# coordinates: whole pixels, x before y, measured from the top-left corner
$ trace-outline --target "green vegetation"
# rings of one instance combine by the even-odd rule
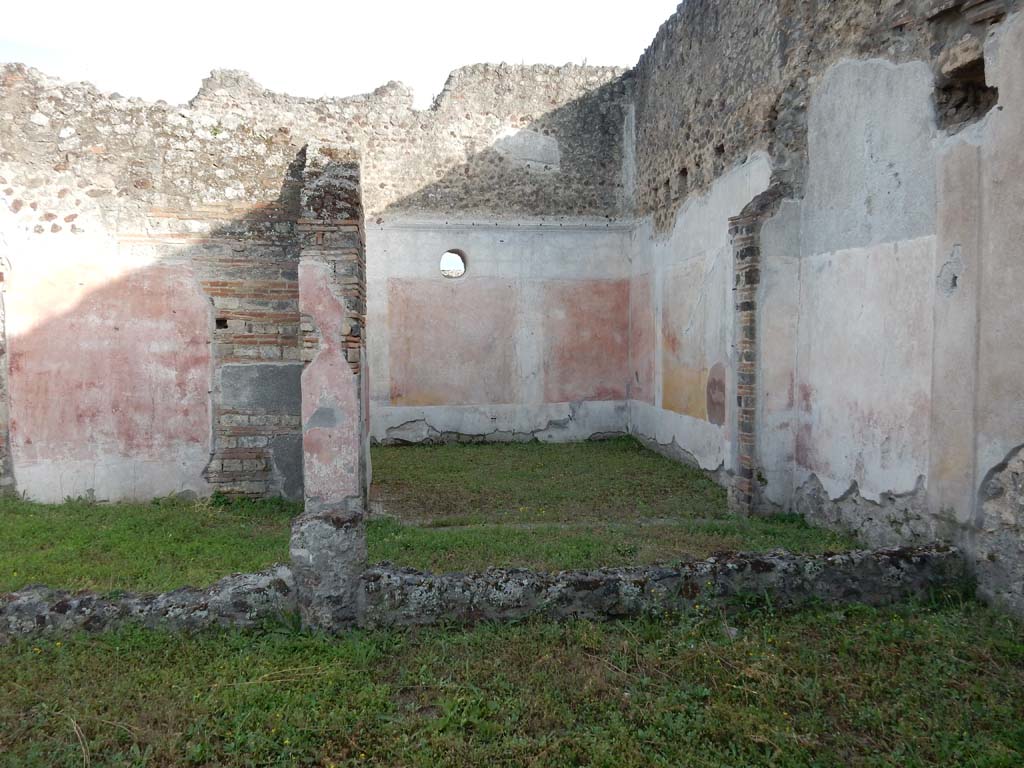
[[[386,517],[370,523],[369,542],[371,560],[385,560],[433,572],[481,570],[491,565],[553,570],[670,562],[707,556],[715,552],[783,548],[802,553],[850,549],[854,544],[852,538],[813,528],[793,516],[743,521],[727,514],[725,492],[704,473],[656,454],[629,437],[605,441],[569,444],[508,444],[378,447],[373,450],[374,486],[371,496]]]
[[[41,505],[14,499],[2,499],[0,509],[0,591],[15,590],[31,583],[71,589],[163,591],[187,585],[205,586],[232,572],[253,572],[287,559],[290,522],[299,506],[282,501],[232,502],[217,499],[194,502],[165,499],[143,504],[100,504],[76,499],[61,505]]]
[[[725,492],[704,473],[665,458],[627,437],[606,441],[563,444],[546,443],[375,447],[372,454],[375,497],[403,518],[443,525],[491,522],[610,520],[677,517],[716,518],[727,517]]]
[[[783,617],[763,611],[725,619],[719,615],[691,616],[677,622],[648,620],[599,625],[585,622],[358,633],[336,638],[302,634],[283,626],[260,633],[219,633],[176,636],[134,629],[92,637],[20,641],[0,649],[0,763],[8,768],[38,766],[494,766],[604,766],[618,768],[661,766],[1019,766],[1024,764],[1024,641],[1018,624],[974,604],[955,601],[884,609],[815,609]]]
[[[784,548],[800,552],[843,551],[855,543],[848,537],[813,528],[793,517],[743,520],[727,515],[723,490],[700,472],[665,459],[629,439],[565,445],[541,444],[374,448],[375,506],[384,506],[385,516],[369,521],[370,562],[387,561],[431,571],[471,571],[497,566],[555,570],[680,561],[725,551]],[[256,571],[287,560],[290,522],[301,506],[279,500],[232,500],[217,498],[195,502],[167,498],[148,503],[100,504],[77,499],[61,505],[42,505],[9,498],[0,501],[0,592],[40,583],[70,589],[160,591],[187,585],[205,586],[230,573]]]
[[[847,537],[810,527],[799,518],[784,516],[761,520],[671,520],[568,524],[479,524],[446,528],[405,525],[393,520],[370,521],[368,535],[371,562],[386,560],[408,567],[435,572],[484,570],[488,567],[521,567],[542,570],[584,569],[635,564],[672,563],[727,551],[765,551],[780,547],[796,552],[816,553],[849,549],[853,542]]]
[[[1024,763],[1024,635],[1012,620],[951,595],[927,605],[812,610],[781,616],[762,606],[736,616],[699,611],[683,617],[600,624],[584,622],[352,633],[337,639],[301,632],[289,617],[258,632],[212,632],[187,636],[128,628],[104,635],[22,640],[0,646],[0,767],[44,766],[615,766],[1018,766]],[[369,522],[370,557],[435,570],[470,570],[495,565],[571,568],[680,559],[726,549],[840,550],[853,542],[788,518],[740,521],[726,514],[723,492],[701,474],[663,459],[628,440],[568,446],[529,445],[375,449],[376,497],[389,515]],[[157,590],[210,582],[231,571],[254,571],[286,558],[289,523],[299,506],[282,502],[160,500],[147,504],[36,504],[10,499],[0,502],[0,591],[39,582],[73,588]]]

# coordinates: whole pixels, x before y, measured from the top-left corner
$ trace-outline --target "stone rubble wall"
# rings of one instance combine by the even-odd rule
[[[622,130],[626,91],[620,80],[623,70],[608,67],[476,64],[455,70],[429,110],[414,110],[411,91],[394,81],[369,94],[345,98],[303,99],[267,91],[241,72],[215,71],[190,104],[192,109],[220,120],[284,129],[331,146],[356,148],[361,158],[367,221],[394,211],[473,215],[615,216],[625,204],[621,180]]]
[[[365,384],[366,279],[363,218],[358,164],[330,147],[311,147],[307,156],[299,229],[302,239],[299,267],[299,306],[303,320],[303,356],[305,363],[301,378],[303,442],[304,510],[293,522],[290,552],[297,588],[299,609],[305,626],[333,626],[353,620],[358,579],[367,562],[365,517],[369,490],[368,424],[368,390]]]
[[[1024,348],[1020,343],[1022,279],[1021,173],[1024,25],[1019,2],[995,0],[720,3],[690,0],[666,23],[632,74],[634,148],[637,224],[631,253],[630,432],[728,479],[735,503],[754,512],[795,511],[814,523],[855,532],[870,546],[911,545],[938,539],[956,542],[981,580],[980,594],[1020,612],[1020,548],[1012,513],[985,496],[984,481],[1024,441]],[[728,228],[765,192],[784,196],[728,239]],[[756,253],[756,267],[739,256]]]
[[[738,608],[747,600],[768,603],[783,610],[815,603],[884,605],[908,599],[926,599],[938,592],[963,589],[967,578],[964,563],[957,550],[941,546],[806,556],[778,552],[724,555],[675,567],[656,566],[554,573],[493,569],[483,573],[432,575],[382,564],[366,570],[358,585],[358,609],[355,613],[319,616],[318,628],[338,633],[357,626],[374,628],[434,624],[470,624],[486,621],[515,621],[535,616],[553,620],[579,619],[604,620]],[[14,637],[78,631],[101,631],[128,624],[192,631],[211,626],[249,627],[273,621],[285,621],[299,609],[290,569],[280,566],[260,574],[228,577],[208,590],[183,589],[155,596],[135,595],[105,597],[89,593],[70,594],[36,586],[0,597],[0,642]]]
[[[346,99],[299,99],[266,91],[241,72],[215,71],[189,106],[149,104],[58,81],[15,64],[0,68],[0,266],[4,288],[0,378],[0,484],[41,500],[144,498],[171,493],[302,496],[303,437],[334,423],[305,412],[299,382],[319,346],[317,321],[300,307],[300,260],[310,234],[333,236],[331,228],[303,229],[308,146],[336,148],[361,166],[362,209],[373,234],[364,314],[380,334],[344,331],[345,365],[358,379],[358,400],[387,410],[380,439],[572,438],[623,430],[733,481],[744,509],[798,509],[814,522],[857,530],[873,545],[951,539],[966,552],[987,596],[1019,606],[1019,526],[1013,521],[1014,453],[1024,439],[1022,315],[1022,59],[1024,28],[1018,0],[845,0],[829,3],[689,0],[667,21],[635,69],[476,65],[456,71],[430,110],[417,110],[399,83]],[[454,238],[476,238],[465,281],[446,281],[429,262]],[[729,241],[729,222],[764,192],[783,189],[783,201]],[[757,266],[736,266],[744,249],[757,249]],[[332,508],[328,524],[359,525]],[[320,258],[307,260],[306,273],[327,269]],[[365,353],[380,379],[362,375]]]
[[[28,587],[17,592],[0,595],[0,643],[5,638],[52,633],[68,634],[79,631],[96,632],[132,624],[155,628],[192,631],[215,627],[247,628],[284,617],[297,611],[296,595],[291,570],[285,566],[277,566],[257,574],[236,574],[222,579],[208,589],[184,588],[156,595],[138,594],[103,595],[85,591],[72,593],[41,586]]]
[[[929,61],[941,82],[956,72],[966,52],[982,46],[990,23],[1001,19],[1019,6],[1018,0],[949,0],[845,0],[817,4],[800,0],[687,0],[662,27],[631,74],[635,96],[636,166],[636,214],[652,217],[659,231],[668,231],[690,192],[704,193],[727,169],[741,164],[751,152],[767,151],[779,180],[799,191],[806,170],[807,132],[806,113],[815,79],[841,59],[879,57],[898,63],[919,60]]]

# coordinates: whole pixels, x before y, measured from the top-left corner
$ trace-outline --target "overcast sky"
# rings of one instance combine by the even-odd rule
[[[190,99],[212,68],[244,69],[267,88],[302,96],[345,96],[369,91],[390,80],[401,80],[415,89],[417,105],[426,106],[443,86],[448,72],[459,66],[478,62],[539,63],[582,63],[633,66],[679,0],[632,0],[624,5],[591,0],[517,0],[503,3],[490,0],[350,0],[282,2],[221,0],[181,0],[155,3],[150,0],[49,0],[45,4],[6,2],[0,22],[0,62],[19,61],[66,80],[88,80],[105,91],[180,104]]]

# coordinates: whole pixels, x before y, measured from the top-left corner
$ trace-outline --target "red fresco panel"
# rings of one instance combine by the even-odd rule
[[[66,459],[91,459],[113,454],[145,460],[166,459],[168,449],[185,444],[209,444],[211,430],[208,392],[210,388],[209,303],[198,291],[190,267],[178,265],[159,265],[130,274],[86,295],[72,310],[47,319],[9,341],[12,449],[19,460],[30,462]]]
[[[543,310],[545,347],[544,356],[544,393],[546,402],[553,403],[583,400],[625,400],[628,363],[629,302],[630,280],[614,280],[558,281],[545,285]]]
[[[388,284],[388,325],[391,404],[396,406],[429,405],[507,404],[517,402],[517,370],[515,352],[518,292],[510,280],[468,277],[461,279],[389,279]]]
[[[630,399],[641,401],[653,405],[655,401],[654,393],[655,325],[651,274],[636,276],[630,283],[630,378],[628,383]]]

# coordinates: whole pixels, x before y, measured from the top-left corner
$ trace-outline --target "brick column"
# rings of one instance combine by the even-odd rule
[[[301,378],[303,457],[305,509],[292,525],[291,555],[303,624],[329,630],[342,630],[356,621],[359,579],[366,565],[365,512],[367,499],[366,410],[363,380],[365,305],[365,262],[358,166],[328,148],[308,148],[301,199],[302,211],[298,226],[301,246],[298,276],[302,358],[305,364]]]
[[[733,248],[735,285],[734,289],[735,311],[737,401],[735,438],[737,446],[738,465],[729,494],[730,510],[737,514],[750,515],[756,507],[757,486],[756,479],[757,341],[757,297],[760,280],[760,262],[759,233],[761,217],[756,213],[742,215],[730,219],[730,236]]]
[[[729,230],[734,259],[735,367],[737,377],[735,435],[737,466],[729,492],[729,508],[736,514],[747,516],[756,512],[759,505],[759,492],[757,452],[758,347],[757,306],[761,275],[760,231],[763,223],[774,215],[780,203],[790,195],[789,186],[777,181],[747,205],[741,214],[730,219]]]

